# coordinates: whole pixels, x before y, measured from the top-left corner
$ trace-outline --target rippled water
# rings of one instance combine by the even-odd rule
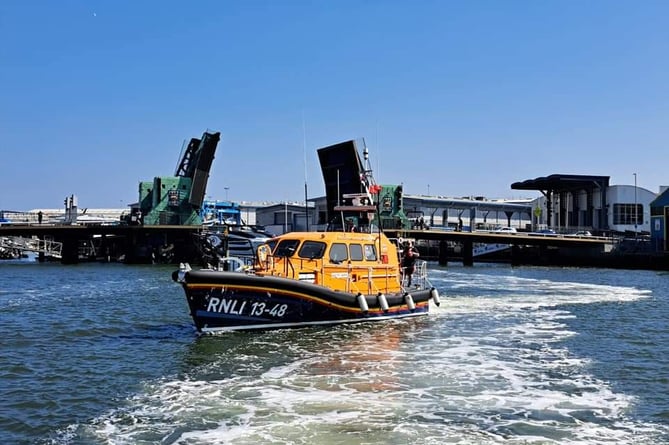
[[[171,268],[89,264],[73,266],[6,261],[0,264],[0,443],[39,444],[439,444],[669,444],[669,325],[669,275],[655,272],[491,266],[431,268],[432,281],[442,293],[442,305],[426,317],[379,323],[256,333],[241,332],[200,338],[195,335],[181,289],[170,278]]]

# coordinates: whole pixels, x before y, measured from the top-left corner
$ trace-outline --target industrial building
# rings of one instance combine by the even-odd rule
[[[512,183],[511,188],[517,190],[533,190],[541,192],[543,196],[532,202],[533,225],[540,227],[549,227],[559,232],[566,233],[585,230],[604,235],[643,233],[648,234],[650,230],[650,203],[656,198],[657,194],[636,185],[609,185],[610,176],[573,175],[553,174],[553,175]]]
[[[669,228],[667,223],[669,220],[669,187],[664,187],[662,191],[650,204],[650,227],[651,242],[653,245],[655,251],[669,252]]]

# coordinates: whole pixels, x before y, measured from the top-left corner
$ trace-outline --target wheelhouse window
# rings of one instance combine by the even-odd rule
[[[364,246],[364,255],[366,260],[369,261],[375,261],[377,260],[376,251],[375,245],[367,244],[365,245]]]
[[[323,257],[326,248],[326,244],[322,242],[305,241],[302,245],[297,255],[301,258],[314,259],[318,259]]]
[[[274,256],[281,257],[289,257],[293,256],[299,244],[299,240],[282,240],[277,246],[274,252]]]
[[[330,261],[335,263],[339,263],[348,259],[348,256],[346,244],[340,243],[333,243],[330,249],[329,256]]]
[[[350,257],[352,261],[362,261],[363,259],[363,252],[362,245],[358,244],[351,244],[350,243],[349,248]]]

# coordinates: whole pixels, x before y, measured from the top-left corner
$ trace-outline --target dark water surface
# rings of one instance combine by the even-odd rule
[[[92,264],[65,266],[18,261],[0,262],[0,443],[15,444],[447,444],[669,444],[669,274],[657,272],[491,266],[431,268],[432,281],[442,293],[442,305],[425,318],[380,323],[258,333],[234,333],[198,338],[195,334],[181,288],[170,280],[171,267]]]

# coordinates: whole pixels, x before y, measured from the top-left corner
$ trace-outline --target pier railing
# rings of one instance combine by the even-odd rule
[[[0,237],[0,247],[5,249],[23,252],[43,253],[44,255],[56,258],[62,258],[62,242],[53,241],[52,239],[47,239],[29,238],[14,236],[8,236],[6,237]]]

